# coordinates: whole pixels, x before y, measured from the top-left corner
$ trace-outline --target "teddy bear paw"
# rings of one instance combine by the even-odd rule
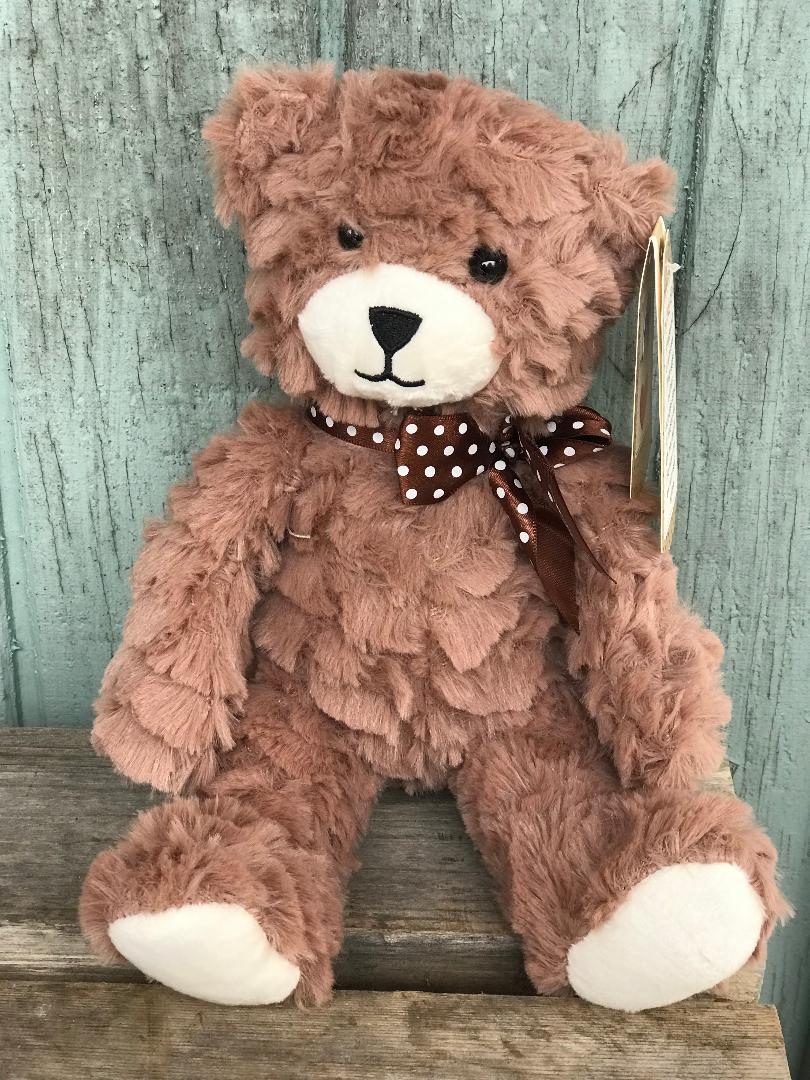
[[[568,980],[579,996],[598,1005],[632,1012],[673,1003],[711,988],[740,969],[752,955],[758,942],[765,917],[762,902],[740,866],[720,862],[703,864],[687,863],[661,868],[637,884],[610,918],[573,945],[568,951]]]
[[[140,913],[116,919],[109,927],[109,936],[117,951],[146,975],[181,993],[210,1002],[227,1005],[256,1005],[280,1002],[290,995],[299,981],[300,969],[272,947],[256,919],[239,905],[226,903],[196,903],[173,908],[156,913]]]

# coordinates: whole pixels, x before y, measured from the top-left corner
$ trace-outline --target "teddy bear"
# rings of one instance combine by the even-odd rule
[[[192,478],[172,489],[166,520],[149,523],[132,576],[132,606],[97,700],[93,744],[126,777],[174,796],[142,813],[125,839],[93,861],[79,911],[85,935],[101,958],[121,960],[181,993],[222,1004],[321,1003],[329,999],[347,886],[376,797],[388,781],[413,791],[449,786],[524,951],[526,972],[540,994],[572,990],[594,1004],[631,1011],[668,1004],[716,985],[759,952],[786,906],[775,881],[775,850],[740,800],[699,787],[723,759],[721,732],[731,710],[719,676],[722,645],[677,599],[675,568],[650,529],[651,499],[628,495],[628,453],[613,445],[609,423],[582,403],[600,353],[600,335],[631,299],[650,230],[671,207],[674,175],[661,160],[629,163],[622,143],[508,93],[442,74],[383,69],[342,73],[318,66],[243,71],[203,133],[211,149],[217,215],[224,225],[237,218],[250,266],[245,293],[252,327],[243,352],[286,393],[285,404],[249,403],[232,433],[217,436],[194,460]]]

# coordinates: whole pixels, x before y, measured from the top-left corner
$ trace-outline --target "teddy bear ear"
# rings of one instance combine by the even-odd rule
[[[594,232],[610,251],[620,273],[631,275],[640,265],[645,253],[647,242],[659,217],[673,211],[675,198],[676,173],[660,158],[628,164],[624,143],[617,135],[597,135],[588,167],[588,181]]]
[[[231,91],[215,114],[204,125],[202,133],[209,146],[215,185],[215,211],[222,224],[228,225],[235,214],[245,221],[256,215],[265,201],[262,197],[262,179],[282,155],[301,153],[307,137],[328,113],[335,97],[336,84],[331,64],[302,69],[279,67],[258,70],[246,69],[238,73]]]

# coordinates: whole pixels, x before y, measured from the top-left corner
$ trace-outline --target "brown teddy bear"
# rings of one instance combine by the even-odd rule
[[[737,799],[696,790],[723,758],[719,733],[730,713],[718,676],[722,646],[677,600],[674,568],[647,526],[651,505],[628,500],[626,452],[610,447],[610,426],[581,403],[600,351],[600,330],[620,314],[632,291],[646,239],[669,202],[674,176],[660,160],[628,165],[617,137],[597,134],[516,97],[441,75],[382,70],[334,75],[319,68],[245,72],[204,133],[213,150],[219,218],[239,220],[250,264],[246,295],[253,326],[244,352],[289,395],[289,406],[250,404],[232,434],[219,436],[196,458],[192,480],[173,489],[167,521],[150,524],[133,575],[133,604],[97,704],[94,743],[126,777],[181,796],[143,813],[125,840],[93,862],[81,901],[82,927],[101,956],[127,958],[143,972],[184,993],[221,1003],[319,1002],[329,998],[347,881],[376,797],[389,779],[417,788],[450,785],[524,947],[527,972],[541,993],[569,985],[590,1001],[630,1011],[674,1002],[730,975],[761,947],[785,906],[774,882],[775,850]]]

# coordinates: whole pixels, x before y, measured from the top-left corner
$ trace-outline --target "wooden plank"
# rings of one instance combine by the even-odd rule
[[[14,654],[16,647],[12,608],[10,602],[10,573],[3,527],[2,503],[0,500],[0,728],[18,724],[17,693],[17,684],[14,662]]]
[[[810,532],[810,453],[808,332],[810,231],[806,109],[810,7],[797,2],[773,5],[752,0],[731,0],[719,6],[713,45],[708,53],[701,122],[694,135],[699,149],[694,207],[688,230],[678,314],[681,328],[679,386],[684,504],[674,550],[682,565],[681,590],[727,642],[726,681],[736,706],[728,747],[740,795],[749,801],[779,848],[783,887],[798,914],[772,941],[764,989],[768,1000],[777,1000],[793,1070],[810,1078],[810,802],[806,796],[810,738],[807,703],[810,696],[810,568],[805,552]]]
[[[0,363],[0,728],[22,724],[17,673],[18,634],[26,634],[28,623],[25,608],[16,618],[13,606],[13,590],[20,585],[21,564],[16,557],[23,531],[16,513],[17,505],[10,493],[14,491],[16,482],[16,463],[8,451],[14,440],[14,418],[11,393],[10,372],[9,320],[4,304],[0,316],[0,349],[4,356]],[[4,165],[0,160],[0,176]],[[0,282],[4,269],[0,266]],[[3,211],[0,205],[0,222]]]
[[[350,989],[528,994],[532,990],[523,970],[520,946],[497,907],[489,877],[466,834],[454,802],[446,792],[411,799],[396,787],[383,794],[360,852],[362,867],[352,880],[346,910],[346,943],[336,965],[336,985]],[[140,977],[129,966],[103,967],[90,955],[76,925],[75,907],[81,884],[92,857],[123,833],[136,813],[153,801],[146,789],[123,785],[87,746],[87,732],[18,730],[0,733],[0,879],[4,882],[0,915],[0,978],[133,980]],[[712,992],[714,997],[739,1001],[756,1001],[760,971],[752,965]],[[731,786],[727,772],[713,781],[720,790]],[[19,821],[25,821],[25,844],[20,843]]]
[[[239,407],[265,384],[239,356],[238,343],[247,329],[242,289],[245,272],[241,243],[212,220],[210,187],[199,135],[201,122],[216,106],[238,65],[265,61],[308,62],[318,54],[321,16],[314,5],[239,3],[74,5],[62,0],[11,0],[2,7],[3,68],[8,77],[0,105],[6,150],[0,157],[0,186],[11,196],[0,203],[0,231],[6,241],[0,267],[0,293],[4,298],[0,378],[0,498],[9,526],[10,587],[21,649],[16,659],[21,720],[28,724],[86,724],[102,671],[117,642],[128,595],[126,579],[146,517],[160,512],[168,483],[187,474],[190,456],[219,428],[228,427]]]
[[[700,1002],[636,1015],[619,1014],[580,1003],[536,998],[405,993],[340,993],[328,1007],[299,1010],[288,1006],[237,1010],[203,1004],[154,986],[53,985],[0,982],[0,1025],[5,1031],[0,1063],[5,1080],[103,1080],[186,1080],[219,1075],[247,1080],[296,1080],[311,1076],[323,1080],[354,1080],[358,1077],[391,1080],[459,1080],[489,1080],[493,1077],[522,1077],[584,1080],[787,1080],[788,1075],[776,1012],[764,1006]]]

